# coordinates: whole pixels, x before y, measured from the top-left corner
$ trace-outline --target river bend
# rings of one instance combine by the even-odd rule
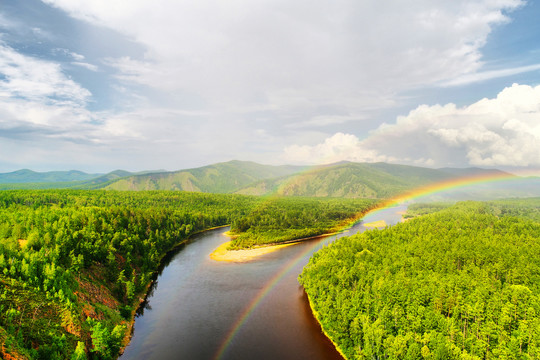
[[[297,278],[313,252],[337,238],[364,231],[365,227],[360,222],[347,232],[326,238],[302,242],[265,255],[254,261],[243,263],[218,262],[210,259],[208,254],[228,239],[223,233],[229,228],[215,229],[196,235],[176,252],[165,259],[154,286],[148,296],[145,306],[136,318],[133,337],[120,360],[150,359],[171,360],[186,359],[190,360],[207,359],[322,359],[342,359],[331,343],[321,332],[319,325],[312,315],[302,287],[298,283]],[[377,211],[363,219],[366,223],[384,219],[388,225],[399,222],[404,206]]]

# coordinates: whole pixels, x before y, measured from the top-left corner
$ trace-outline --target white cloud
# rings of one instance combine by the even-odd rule
[[[0,93],[4,96],[25,98],[26,99],[36,101],[47,101],[55,103],[63,103],[67,102],[75,105],[84,105],[91,95],[89,91],[78,84],[66,76],[63,72],[59,64],[23,55],[10,47],[0,42],[0,73],[4,79],[0,79]]]
[[[151,62],[136,60],[128,56],[115,59],[105,59],[105,63],[109,66],[117,68],[122,70],[116,76],[118,79],[126,81],[151,86],[153,86],[155,81],[159,80],[161,89],[171,89],[171,85],[173,88],[178,85],[173,77],[167,76],[166,70],[161,68],[158,64],[151,63]]]
[[[296,129],[306,128],[313,127],[321,127],[340,124],[353,121],[357,121],[363,118],[361,116],[339,115],[327,116],[329,115],[316,115],[307,120],[286,125],[286,127]]]
[[[466,107],[458,108],[453,104],[428,106],[422,105],[413,110],[406,116],[398,117],[395,124],[386,124],[381,126],[366,139],[360,140],[354,135],[338,133],[328,138],[322,143],[311,146],[292,145],[284,149],[283,158],[292,162],[309,163],[333,162],[342,160],[359,161],[387,161],[432,166],[461,166],[465,165],[484,166],[540,166],[540,86],[533,87],[515,84],[500,92],[495,99],[483,99]]]
[[[121,79],[168,92],[188,92],[204,99],[206,106],[250,107],[255,103],[286,110],[290,105],[279,95],[285,92],[299,95],[310,108],[318,106],[321,100],[346,106],[356,114],[367,105],[363,98],[371,98],[370,106],[374,108],[385,106],[389,97],[411,87],[436,84],[479,71],[482,65],[480,50],[494,26],[509,21],[503,11],[510,11],[524,4],[519,0],[478,0],[440,1],[422,0],[413,2],[385,1],[324,0],[316,5],[306,0],[292,2],[283,0],[256,2],[246,0],[199,2],[180,2],[172,0],[148,1],[94,0],[43,0],[77,18],[121,32],[147,48],[144,58],[137,59],[126,57],[112,59],[108,62],[117,68]]]
[[[533,64],[533,65],[504,69],[467,74],[443,82],[441,86],[458,86],[465,85],[478,82],[485,81],[497,78],[507,77],[513,75],[534,71],[540,70],[540,64]]]
[[[70,52],[70,54],[73,58],[73,59],[77,61],[81,61],[85,59],[86,58],[82,55],[74,52]]]
[[[227,126],[234,120],[219,113],[220,119],[227,120],[216,124],[210,120],[215,114],[207,111],[185,110],[148,105],[144,99],[139,99],[140,106],[128,111],[124,110],[95,112],[87,108],[90,96],[88,91],[65,75],[60,64],[23,55],[0,42],[0,164],[25,164],[15,165],[43,169],[44,164],[71,164],[70,168],[82,168],[76,164],[94,164],[99,168],[107,167],[111,168],[135,166],[139,170],[155,168],[179,169],[192,160],[197,165],[204,165],[196,160],[198,154],[215,156],[218,151],[225,161],[246,150],[241,143],[247,139],[253,139],[253,134]],[[209,142],[199,142],[192,139],[204,139]]]
[[[75,61],[80,62],[84,60],[85,56],[81,54],[68,50],[70,49],[62,48],[55,48],[51,51],[53,55],[61,55],[65,57],[69,58]]]
[[[10,98],[0,96],[0,126],[3,138],[12,129],[19,129],[21,135],[25,132],[30,134],[39,129],[43,130],[45,136],[51,135],[58,136],[64,133],[67,135],[75,129],[82,133],[86,131],[86,125],[91,123],[93,119],[91,113],[84,109],[71,106],[64,104],[56,104],[44,103],[37,101],[31,101],[26,99]]]
[[[72,65],[74,65],[82,67],[87,69],[88,70],[95,72],[97,72],[99,69],[96,65],[84,62],[71,62]]]
[[[289,146],[284,149],[284,153],[282,157],[287,163],[304,164],[323,164],[332,163],[340,161],[368,162],[385,161],[390,161],[395,160],[376,152],[378,151],[366,148],[356,136],[349,134],[337,133],[328,138],[322,143],[312,146],[303,145],[305,146],[295,145]]]
[[[59,47],[53,55],[65,65],[23,55],[0,41],[0,126],[21,138],[34,140],[51,148],[34,151],[39,160],[58,154],[50,149],[63,149],[74,154],[93,151],[89,144],[96,144],[95,153],[79,157],[85,159],[105,157],[120,164],[136,161],[143,168],[185,166],[187,157],[206,163],[228,158],[275,159],[285,144],[298,143],[287,148],[284,158],[289,162],[328,162],[346,159],[353,161],[399,161],[428,165],[451,161],[460,155],[474,163],[510,161],[500,156],[498,149],[512,149],[507,134],[523,134],[535,127],[521,119],[533,103],[523,92],[518,103],[498,99],[486,100],[462,109],[451,104],[444,106],[421,106],[391,125],[383,126],[364,141],[342,129],[357,127],[354,123],[365,121],[377,110],[393,107],[400,101],[399,94],[416,87],[448,85],[455,78],[468,83],[503,73],[478,73],[482,68],[481,49],[493,28],[510,20],[504,14],[521,6],[520,0],[422,0],[406,3],[399,0],[382,1],[324,0],[319,2],[274,0],[258,2],[245,0],[219,1],[69,0],[43,0],[76,18],[117,31],[136,44],[136,51],[129,47],[91,51],[82,44],[76,48],[89,57]],[[89,81],[96,90],[106,82],[116,97],[110,111],[96,113],[87,109],[91,96],[90,92],[66,75],[73,65],[100,72]],[[493,123],[495,108],[509,117]],[[471,118],[481,122],[477,128],[467,125]],[[0,13],[0,26],[11,26]],[[329,127],[335,128],[336,135],[324,133]],[[100,57],[100,68],[93,64]],[[447,154],[450,146],[456,154]]]

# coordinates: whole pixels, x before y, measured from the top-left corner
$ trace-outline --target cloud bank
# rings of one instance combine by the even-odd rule
[[[172,0],[146,1],[95,0],[43,0],[79,19],[123,33],[146,48],[145,58],[137,59],[128,56],[108,59],[110,65],[116,68],[118,79],[169,92],[186,92],[204,99],[206,104],[222,107],[243,107],[257,105],[263,108],[294,108],[308,105],[317,106],[323,99],[358,111],[370,103],[374,107],[386,105],[387,98],[402,90],[440,82],[476,72],[482,65],[480,50],[494,26],[509,21],[505,13],[524,4],[518,0],[436,1],[424,0],[405,3],[399,0],[381,1],[323,0],[314,5],[311,1],[275,1],[257,2],[238,0],[233,2],[207,1],[181,2]],[[291,104],[290,97],[298,99]],[[367,96],[369,102],[361,100]]]
[[[178,169],[237,158],[269,163],[280,162],[279,155],[287,162],[310,162],[339,160],[404,162],[421,164],[472,163],[477,164],[504,163],[497,149],[514,146],[511,140],[525,123],[505,122],[505,133],[478,122],[465,130],[456,125],[429,124],[427,113],[458,113],[464,109],[440,110],[436,107],[421,106],[392,125],[383,125],[367,137],[373,115],[398,106],[417,107],[402,93],[438,87],[453,88],[485,80],[538,69],[537,64],[483,72],[482,48],[495,27],[510,22],[509,14],[525,4],[520,0],[455,0],[383,1],[323,0],[318,2],[277,0],[256,2],[246,0],[220,1],[131,0],[41,0],[69,21],[90,30],[80,39],[106,29],[116,35],[114,41],[104,37],[91,43],[101,49],[84,48],[84,40],[72,50],[53,25],[47,29],[45,20],[29,32],[23,20],[7,17],[0,8],[0,31],[12,29],[9,36],[0,37],[0,138],[0,168],[43,167],[122,168],[137,170],[152,168]],[[24,53],[23,36],[49,44],[48,54]],[[391,131],[415,116],[423,119],[408,123],[411,140]],[[110,105],[95,104],[111,93]],[[413,149],[423,143],[423,154],[399,148]],[[532,148],[519,163],[531,158]],[[494,133],[480,139],[478,133]],[[6,41],[17,38],[15,46]],[[484,145],[472,146],[476,140]],[[402,141],[393,143],[383,138]]]
[[[540,166],[540,96],[540,86],[533,87],[515,84],[501,91],[495,98],[489,99],[485,98],[468,106],[458,107],[451,103],[444,105],[420,105],[406,116],[399,116],[394,124],[383,124],[368,137],[362,140],[351,134],[337,133],[318,145],[295,145],[286,147],[283,154],[283,159],[288,162],[299,163],[329,163],[343,160],[372,162],[383,161],[442,167],[464,165],[461,158],[465,158],[468,165],[492,167],[499,166],[513,166],[517,167]]]

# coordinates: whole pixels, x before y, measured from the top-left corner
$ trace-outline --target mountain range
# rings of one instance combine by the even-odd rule
[[[100,176],[104,174],[90,174],[75,170],[64,171],[37,172],[27,169],[23,169],[12,172],[0,174],[0,183],[26,183],[49,182],[59,182],[82,181],[89,180]]]
[[[286,165],[280,166],[264,165],[252,162],[234,160],[197,168],[175,171],[148,171],[137,173],[118,170],[105,174],[89,174],[79,171],[36,172],[29,170],[21,170],[9,173],[0,173],[0,189],[29,189],[60,188],[83,189],[128,190],[175,190],[217,193],[234,193],[254,195],[276,194],[286,196],[296,196],[364,198],[385,198],[421,186],[454,178],[481,175],[507,175],[513,182],[496,184],[481,184],[475,187],[456,190],[448,195],[436,195],[435,200],[443,200],[448,196],[459,199],[466,198],[489,198],[535,196],[540,196],[540,178],[520,178],[496,169],[466,168],[448,168],[434,169],[421,167],[383,163],[364,163],[342,162],[333,164],[307,167]]]

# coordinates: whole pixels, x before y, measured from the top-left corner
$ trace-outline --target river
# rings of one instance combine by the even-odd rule
[[[340,237],[364,231],[365,227],[360,222],[344,233],[320,239],[302,242],[262,256],[258,259],[243,263],[218,262],[210,259],[208,254],[228,239],[223,233],[229,228],[214,229],[194,236],[176,252],[165,259],[156,281],[135,321],[133,337],[120,360],[151,359],[185,359],[189,360],[214,359],[342,359],[328,339],[323,335],[317,322],[313,317],[303,290],[296,279],[314,251]],[[376,211],[363,219],[365,223],[383,219],[388,224],[396,224],[402,217],[397,213],[404,210],[405,206]]]

